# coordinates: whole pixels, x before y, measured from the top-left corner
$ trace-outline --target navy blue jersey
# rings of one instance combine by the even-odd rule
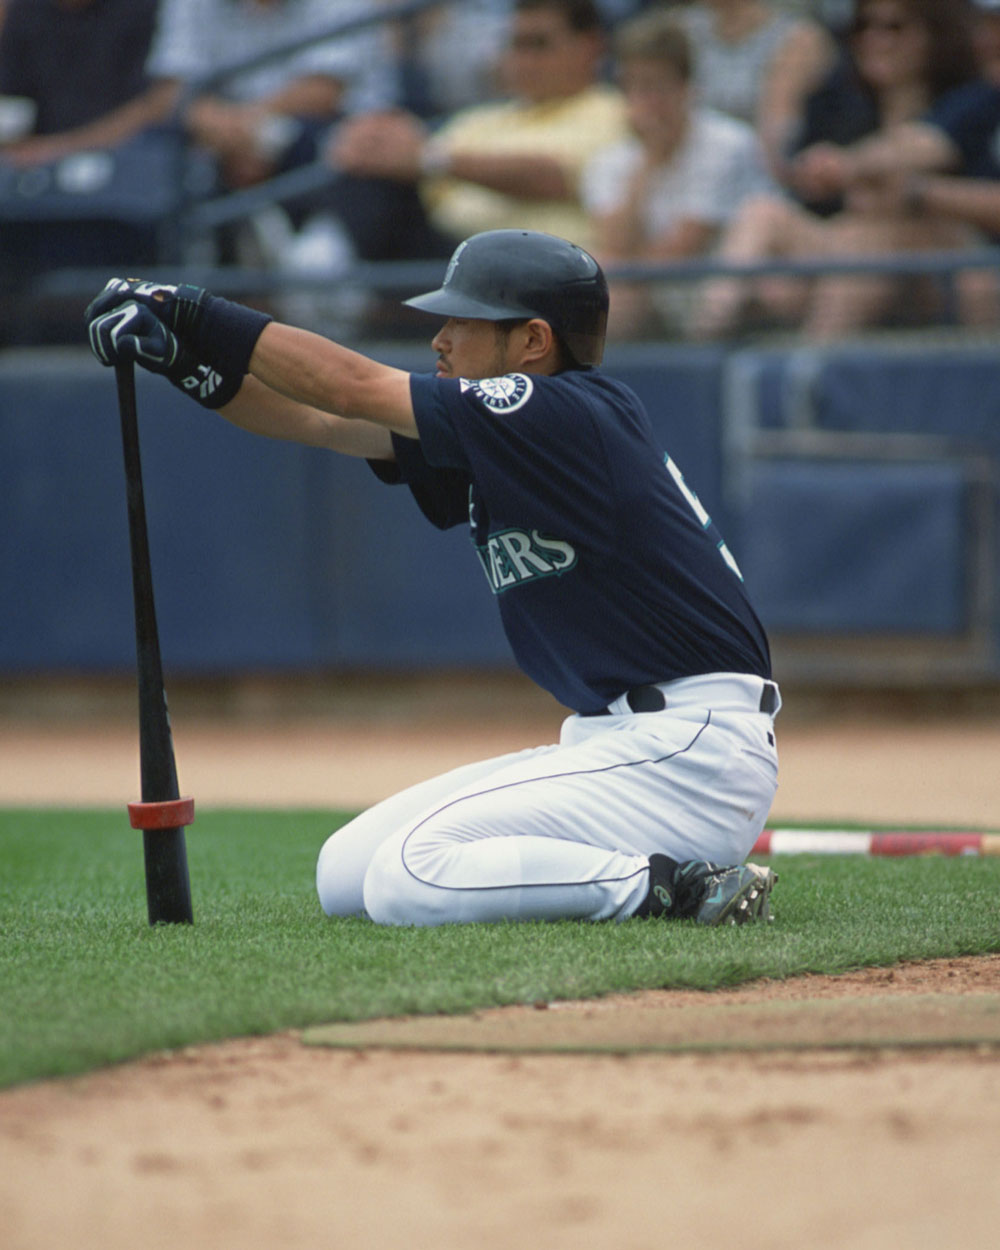
[[[549,377],[517,374],[474,382],[412,374],[411,391],[420,441],[393,436],[397,465],[373,464],[382,480],[406,482],[427,518],[443,529],[465,521],[499,607],[506,634],[520,668],[566,707],[593,712],[634,686],[719,671],[771,676],[766,635],[747,598],[739,571],[716,529],[668,457],[656,446],[647,414],[630,388],[595,371],[572,371]]]

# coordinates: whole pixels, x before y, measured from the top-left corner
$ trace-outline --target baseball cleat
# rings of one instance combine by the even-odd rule
[[[654,853],[649,858],[650,883],[647,897],[633,915],[637,917],[663,916],[679,919],[693,918],[699,923],[707,925],[736,924],[771,920],[770,894],[778,876],[769,869],[753,864],[729,866],[702,860],[688,861],[680,865],[665,855]]]
[[[704,861],[694,861],[681,867],[681,873],[690,883],[702,885],[702,895],[693,914],[696,922],[705,925],[736,925],[771,919],[770,894],[778,877],[769,869],[752,864],[724,867]]]
[[[770,902],[771,892],[779,877],[770,869],[749,862],[743,866],[756,874],[758,878],[758,888],[755,894],[753,906],[753,913],[750,919],[762,921],[766,923],[773,922],[774,917],[771,911]]]

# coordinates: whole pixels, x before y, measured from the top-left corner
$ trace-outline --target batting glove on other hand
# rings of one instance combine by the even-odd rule
[[[92,318],[88,330],[91,349],[103,365],[112,366],[122,362],[134,362],[154,373],[162,375],[176,387],[207,408],[218,409],[234,399],[243,381],[243,375],[227,378],[211,366],[200,363],[191,350],[181,344],[177,336],[148,309],[132,300]]]
[[[269,315],[211,294],[203,288],[187,284],[174,285],[130,278],[112,278],[86,309],[85,318],[89,323],[99,316],[131,302],[147,309],[189,349],[197,359],[214,367],[227,377],[241,376],[248,372],[250,359],[259,336],[272,319]]]

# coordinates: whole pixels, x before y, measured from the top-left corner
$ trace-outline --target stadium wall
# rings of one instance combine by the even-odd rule
[[[996,466],[1000,457],[1000,374],[989,346],[912,344],[742,350],[657,344],[622,345],[609,352],[605,368],[637,389],[649,409],[658,438],[723,530],[773,638],[778,676],[863,683],[973,681],[1000,676]],[[164,665],[173,673],[212,674],[342,668],[510,667],[511,662],[486,583],[465,532],[438,533],[423,521],[405,490],[384,488],[362,462],[244,434],[188,402],[160,379],[138,378],[143,468]],[[39,349],[0,354],[1,674],[125,672],[135,665],[123,471],[113,379],[83,351]],[[369,351],[404,368],[427,368],[426,350],[395,345]]]

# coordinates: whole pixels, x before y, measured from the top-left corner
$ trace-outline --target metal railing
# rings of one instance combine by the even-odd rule
[[[964,250],[892,253],[886,255],[731,263],[710,258],[677,262],[610,264],[606,271],[610,281],[693,283],[719,277],[751,278],[777,276],[806,278],[841,274],[863,276],[927,276],[949,281],[965,270],[1000,269],[1000,246]],[[207,286],[224,295],[267,294],[280,291],[329,289],[332,282],[361,286],[374,292],[421,288],[438,283],[445,266],[444,259],[382,262],[356,262],[340,273],[293,274],[270,268],[189,264],[149,267],[150,279]],[[56,270],[40,279],[35,289],[40,296],[70,298],[92,292],[110,275],[107,267]]]

